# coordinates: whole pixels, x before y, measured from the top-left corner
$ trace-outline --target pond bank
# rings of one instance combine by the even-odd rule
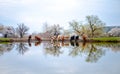
[[[120,42],[120,37],[102,37],[100,38],[93,38],[89,39],[90,41],[95,42]]]
[[[87,39],[86,43],[87,42],[120,42],[120,37],[103,37],[101,38],[91,38]],[[28,38],[0,38],[0,42],[28,42]],[[42,41],[50,41],[50,39],[43,39],[42,37]],[[79,39],[79,42],[85,42],[81,39]],[[35,39],[31,39],[31,42],[36,41]],[[68,40],[63,40],[66,41],[70,41]],[[61,41],[60,39],[59,41]]]

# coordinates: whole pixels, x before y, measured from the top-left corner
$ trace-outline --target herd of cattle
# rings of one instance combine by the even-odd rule
[[[85,42],[87,39],[86,35],[82,35],[81,37],[73,35],[74,36],[52,36],[51,39],[48,40],[52,41],[50,42],[58,46],[62,45],[63,46],[69,46],[69,42],[68,41],[70,41],[70,44],[73,46],[79,46],[79,40],[83,39],[81,40],[85,41],[82,43],[86,43]],[[41,43],[42,39],[43,41],[45,40],[40,38],[42,37],[34,36],[35,41],[36,39],[35,46],[37,46]],[[30,47],[31,45],[31,41],[32,37],[31,34],[28,38],[28,41]],[[58,42],[61,41],[63,42]],[[84,46],[84,44],[82,45]],[[65,42],[64,43],[64,41],[65,41]],[[67,41],[67,44],[66,42]],[[56,42],[57,42],[57,43],[56,44]],[[61,43],[61,44],[60,45],[60,43]]]
[[[79,40],[80,37],[78,36],[72,35],[74,36],[52,36],[51,39],[48,39],[52,41],[50,42],[58,41],[62,41],[62,42],[67,40],[68,41],[74,41],[72,40],[76,41],[80,41]],[[35,36],[34,39],[38,41],[42,41],[43,39],[41,37]],[[84,41],[88,40],[87,39],[87,36],[86,35],[82,35],[81,39]],[[32,37],[31,34],[28,38],[28,41],[29,43]]]

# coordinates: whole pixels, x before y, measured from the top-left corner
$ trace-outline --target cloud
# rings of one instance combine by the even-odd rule
[[[2,5],[1,9],[0,7],[1,11],[0,16],[2,16],[7,19],[9,20],[11,19],[18,22],[19,24],[19,22],[23,22],[29,24],[29,26],[34,25],[37,27],[39,25],[45,22],[47,22],[51,24],[57,23],[55,24],[57,24],[61,22],[61,19],[65,19],[62,17],[60,17],[65,15],[64,12],[65,14],[68,10],[72,10],[77,4],[76,5],[76,0],[50,0],[52,1],[46,0],[2,0],[4,1],[0,1],[0,5]]]
[[[66,11],[74,8],[77,4],[76,0],[54,0],[52,5],[48,7],[49,10],[56,11]]]
[[[0,23],[3,22],[8,22],[10,24],[23,23],[27,24],[30,28],[32,28],[34,27],[33,31],[36,27],[36,31],[38,28],[38,26],[45,22],[47,22],[51,24],[59,24],[64,27],[68,27],[68,23],[69,21],[76,20],[76,19],[82,21],[85,19],[85,16],[90,15],[98,15],[98,17],[99,17],[107,23],[113,25],[114,23],[119,24],[120,24],[120,22],[115,20],[119,20],[120,18],[119,19],[120,10],[118,10],[120,0],[113,1],[105,0],[0,0]],[[111,18],[111,20],[109,19],[107,18]],[[112,19],[112,23],[111,21]],[[65,26],[66,24],[67,26]],[[113,5],[115,6],[112,6]],[[32,26],[33,25],[35,26]]]

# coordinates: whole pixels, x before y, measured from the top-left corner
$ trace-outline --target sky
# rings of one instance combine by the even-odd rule
[[[0,0],[0,24],[2,24],[8,26],[12,26],[17,27],[17,24],[23,23],[30,28],[30,32],[42,32],[44,28],[43,29],[43,24],[47,22],[48,24],[52,25],[57,24],[61,24],[59,25],[65,28],[63,29],[68,29],[69,27],[69,22],[73,20],[84,22],[87,15],[97,15],[102,21],[106,23],[107,26],[119,26],[120,24],[120,0]]]

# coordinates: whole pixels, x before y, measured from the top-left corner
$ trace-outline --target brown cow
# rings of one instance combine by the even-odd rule
[[[87,40],[87,36],[88,35],[84,34],[82,36],[84,42],[88,41]]]
[[[36,36],[35,35],[35,40],[39,41],[43,41],[42,40],[40,37]]]
[[[61,36],[61,38],[62,42],[67,39],[69,39],[69,36]]]

